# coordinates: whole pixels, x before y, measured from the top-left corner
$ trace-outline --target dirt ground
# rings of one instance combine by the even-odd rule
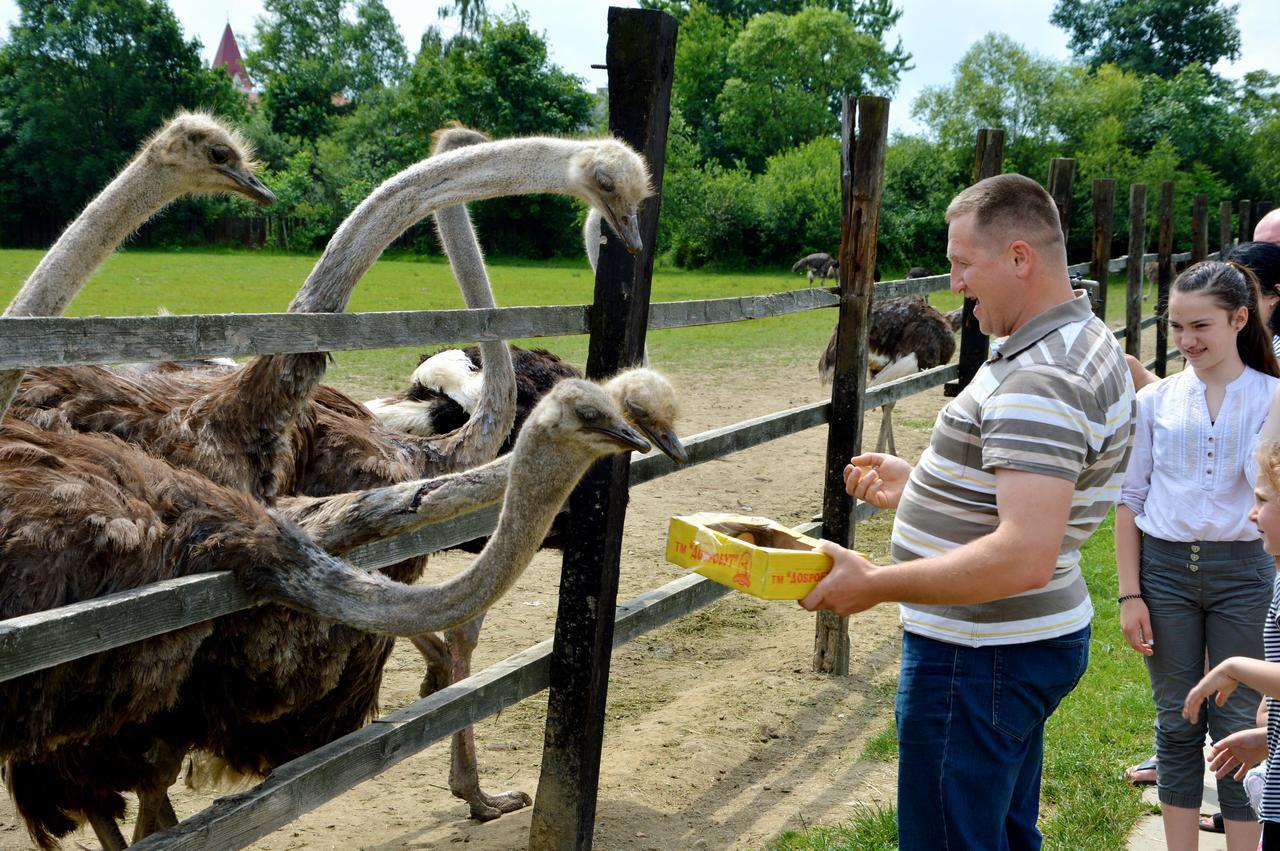
[[[644,636],[614,653],[596,820],[596,847],[603,849],[760,848],[784,830],[847,820],[859,804],[893,802],[894,766],[861,758],[866,740],[890,725],[899,647],[896,607],[883,606],[851,621],[851,674],[843,679],[812,673],[814,618],[791,602],[767,603],[736,593],[688,617]],[[627,521],[619,600],[627,600],[684,573],[663,559],[667,517],[697,510],[732,510],[765,515],[793,525],[808,521],[820,508],[825,429],[818,428],[639,486],[632,495]],[[482,824],[467,820],[467,807],[447,792],[448,742],[419,753],[256,843],[256,850],[437,848],[460,842],[484,849],[526,848],[531,808]],[[669,373],[684,399],[683,435],[822,399],[830,393],[813,377],[816,354],[787,363],[726,364],[710,372]],[[560,565],[559,552],[541,552],[513,590],[489,613],[476,657],[475,670],[552,636]],[[545,691],[477,725],[482,787],[492,791],[520,789],[536,795],[546,704]],[[914,460],[923,447],[943,395],[939,389],[898,403],[895,419],[899,453]],[[388,667],[382,691],[383,710],[389,712],[416,700],[425,665],[410,644],[401,641]],[[6,796],[0,804],[0,849],[25,848],[27,839]],[[887,518],[877,518],[860,529],[859,547],[883,561],[887,550]],[[180,818],[191,816],[214,799],[178,786],[173,799]],[[437,581],[467,563],[465,554],[435,556],[427,579]],[[85,829],[66,844],[97,849],[93,834]],[[880,413],[867,416],[866,445],[874,444]],[[787,381],[760,381],[763,375],[785,376]]]

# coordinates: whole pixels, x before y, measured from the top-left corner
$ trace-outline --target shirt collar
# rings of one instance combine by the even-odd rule
[[[1086,290],[1074,290],[1074,298],[1042,311],[1006,338],[999,350],[989,358],[988,362],[1011,358],[1028,348],[1059,328],[1072,323],[1088,319],[1092,314],[1090,299]]]

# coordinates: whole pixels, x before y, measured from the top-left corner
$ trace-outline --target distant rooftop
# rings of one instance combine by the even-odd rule
[[[248,74],[242,63],[241,53],[229,23],[225,27],[211,67],[224,67],[240,89],[248,94],[252,94],[252,84]]]

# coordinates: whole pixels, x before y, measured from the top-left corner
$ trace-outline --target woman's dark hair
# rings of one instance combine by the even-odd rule
[[[1249,268],[1258,279],[1261,294],[1280,296],[1280,246],[1271,242],[1242,242],[1229,252],[1227,260]],[[1268,320],[1269,330],[1273,335],[1280,336],[1280,308],[1273,311]]]
[[[1229,262],[1215,261],[1203,261],[1185,270],[1173,283],[1172,291],[1201,294],[1213,298],[1220,307],[1232,314],[1240,307],[1248,308],[1248,317],[1244,326],[1237,335],[1237,348],[1244,365],[1274,377],[1280,377],[1280,368],[1272,348],[1270,335],[1261,322],[1258,306],[1259,298],[1257,278],[1249,268]]]

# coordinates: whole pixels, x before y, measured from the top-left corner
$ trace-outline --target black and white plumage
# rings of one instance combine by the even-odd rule
[[[815,277],[820,277],[824,282],[829,276],[833,277],[838,273],[839,262],[828,253],[818,252],[806,256],[797,261],[792,268],[793,272],[807,270],[807,280],[811,284]]]
[[[870,386],[874,386],[948,363],[955,354],[956,342],[950,321],[921,296],[905,296],[872,303],[868,344]],[[876,451],[895,451],[891,419],[893,403],[883,406],[883,417]],[[819,363],[820,379],[829,383],[834,376],[837,335],[834,331]]]

